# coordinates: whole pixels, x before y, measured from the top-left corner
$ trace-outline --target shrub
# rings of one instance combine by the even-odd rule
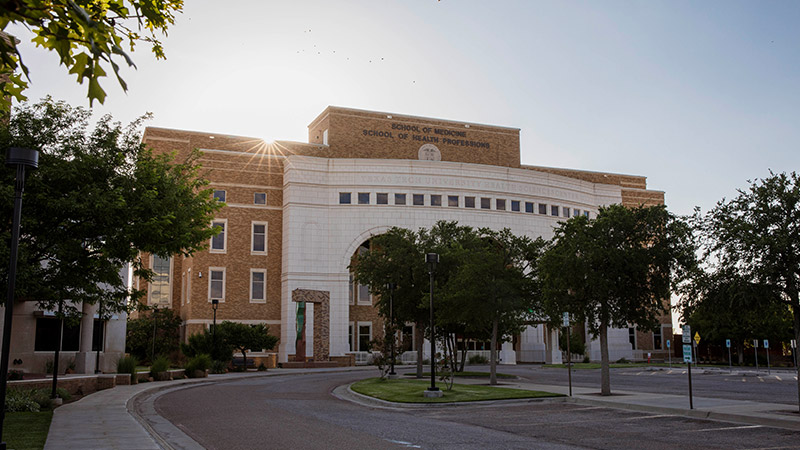
[[[59,386],[56,390],[57,396],[65,401],[69,401],[72,397],[70,393],[65,389],[60,387]]]
[[[209,369],[212,363],[211,355],[205,354],[200,354],[191,358],[186,365],[185,372],[188,377],[193,377],[196,371],[204,371]]]
[[[53,359],[47,359],[45,363],[45,373],[49,375],[53,374],[54,364],[54,363]]]
[[[154,347],[155,355],[167,355],[179,349],[181,319],[170,308],[163,308],[141,314],[141,318],[128,320],[126,336],[126,351],[142,361],[150,359]],[[155,343],[153,339],[154,329],[155,327]]]
[[[267,371],[267,367],[265,366],[263,362],[261,362],[257,368],[257,371]]]
[[[117,373],[124,374],[130,374],[135,377],[136,373],[136,368],[138,364],[138,359],[134,356],[125,356],[120,358],[117,363]]]
[[[587,354],[583,359],[583,363],[590,363],[591,361],[590,357]]]
[[[623,357],[616,361],[617,364],[626,364],[630,363],[627,359]]]
[[[155,359],[151,365],[150,370],[150,376],[156,377],[158,373],[167,372],[169,369],[170,363],[169,359],[165,356],[160,356]]]
[[[9,389],[6,396],[5,407],[5,412],[37,412],[41,411],[39,403],[34,400],[30,394],[30,390]]]
[[[571,354],[585,354],[586,348],[583,335],[580,333],[572,332],[570,335],[569,343]],[[559,336],[559,347],[561,351],[566,352],[567,350],[567,338],[566,333],[562,330]]]
[[[227,362],[218,360],[213,360],[211,364],[210,371],[211,373],[216,374],[223,374],[227,372]]]
[[[472,365],[487,364],[489,360],[485,357],[479,354],[475,354],[475,355],[470,356],[468,360],[469,364]]]
[[[20,370],[9,370],[8,373],[8,380],[22,380],[24,377],[24,372]]]
[[[188,343],[180,345],[181,350],[186,357],[191,358],[201,354],[207,354],[211,356],[213,360],[223,361],[226,365],[232,360],[233,348],[226,343],[219,332],[217,336],[217,344],[215,348],[212,333],[208,330],[204,330],[189,336]]]

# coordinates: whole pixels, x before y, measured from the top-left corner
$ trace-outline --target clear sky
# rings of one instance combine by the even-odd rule
[[[286,140],[307,141],[307,125],[328,105],[333,105],[521,128],[522,163],[645,175],[650,189],[663,190],[670,210],[687,215],[695,205],[705,209],[747,184],[747,180],[800,167],[800,1],[629,1],[575,2],[428,0],[386,1],[189,1],[164,41],[168,60],[158,62],[143,45],[132,54],[139,70],[123,69],[130,90],[123,94],[112,75],[103,83],[110,97],[94,110],[126,122],[148,111],[156,115],[148,125]],[[8,30],[23,40],[24,60],[31,70],[32,88],[26,92],[33,101],[46,95],[87,106],[86,87],[78,85],[51,53],[33,47],[23,29]]]

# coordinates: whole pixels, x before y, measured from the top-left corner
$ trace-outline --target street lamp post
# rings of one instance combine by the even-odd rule
[[[10,349],[12,319],[17,263],[21,216],[22,196],[24,189],[26,168],[34,169],[38,167],[39,154],[37,150],[12,147],[7,150],[6,157],[6,165],[16,168],[15,190],[14,197],[14,213],[12,223],[11,251],[9,264],[7,297],[5,307],[2,347],[2,354],[0,358],[0,406],[5,405],[7,386],[9,353]],[[3,426],[5,415],[5,407],[0,407],[0,450],[6,450],[6,444],[2,438]]]
[[[219,299],[212,299],[213,320],[212,329],[212,340],[214,356],[216,358],[217,349],[216,338],[216,317],[217,311],[219,304]]]
[[[390,294],[389,301],[390,299],[390,317],[389,321],[390,325],[391,337],[390,351],[391,353],[390,370],[388,375],[390,379],[397,376],[394,369],[395,363],[395,349],[396,331],[394,327],[393,312],[393,294],[396,287],[396,283],[389,283],[388,287]]]
[[[105,322],[103,321],[102,302],[101,300],[98,304],[98,316],[100,324],[99,325],[101,328],[101,335],[96,352],[96,363],[95,374],[98,374],[102,372],[100,368],[100,351],[104,344],[105,332],[104,328]]]
[[[439,255],[435,253],[427,253],[425,259],[429,269],[430,281],[430,339],[431,355],[430,353],[431,366],[430,370],[431,374],[431,386],[424,393],[424,397],[442,397],[443,395],[442,391],[437,388],[435,384],[436,363],[435,354],[435,336],[434,317],[433,300],[434,276],[436,265],[439,261]]]

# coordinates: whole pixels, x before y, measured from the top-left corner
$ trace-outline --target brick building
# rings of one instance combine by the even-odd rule
[[[298,341],[305,347],[305,355],[319,359],[345,360],[350,353],[362,357],[368,341],[381,334],[382,325],[366,287],[354,284],[347,268],[351,258],[370,238],[396,225],[412,229],[431,226],[438,220],[454,220],[473,227],[510,228],[514,233],[549,239],[557,222],[576,215],[594,216],[600,206],[616,203],[631,205],[663,204],[664,193],[646,189],[646,177],[521,165],[519,129],[328,106],[309,126],[308,144],[149,127],[142,140],[157,152],[177,152],[179,159],[196,147],[204,152],[201,161],[216,197],[226,203],[213,222],[224,230],[210,241],[208,250],[190,257],[148,258],[158,277],[148,288],[147,303],[173,308],[183,320],[182,337],[198,332],[212,322],[212,298],[220,301],[216,319],[265,324],[279,337],[278,362],[293,361]],[[511,343],[502,345],[502,362],[560,362],[556,332],[540,325],[529,327]],[[625,329],[610,329],[610,358],[642,359],[649,352],[667,354],[663,337],[672,335],[669,315],[663,316],[661,334]],[[599,342],[589,343],[591,359],[599,359]],[[328,295],[298,303],[316,290]],[[298,311],[305,319],[298,333]],[[407,327],[405,334],[414,335],[413,327]]]

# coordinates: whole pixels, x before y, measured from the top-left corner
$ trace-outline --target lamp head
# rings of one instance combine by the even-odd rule
[[[28,168],[34,169],[38,167],[39,152],[37,150],[15,147],[8,147],[6,154],[6,166],[24,166]]]
[[[431,271],[435,269],[436,266],[439,261],[439,255],[436,253],[427,253],[425,257],[425,260],[427,264],[428,264]]]
[[[217,309],[219,304],[219,300],[217,299],[212,299],[211,304],[212,302],[212,307],[215,311]]]

